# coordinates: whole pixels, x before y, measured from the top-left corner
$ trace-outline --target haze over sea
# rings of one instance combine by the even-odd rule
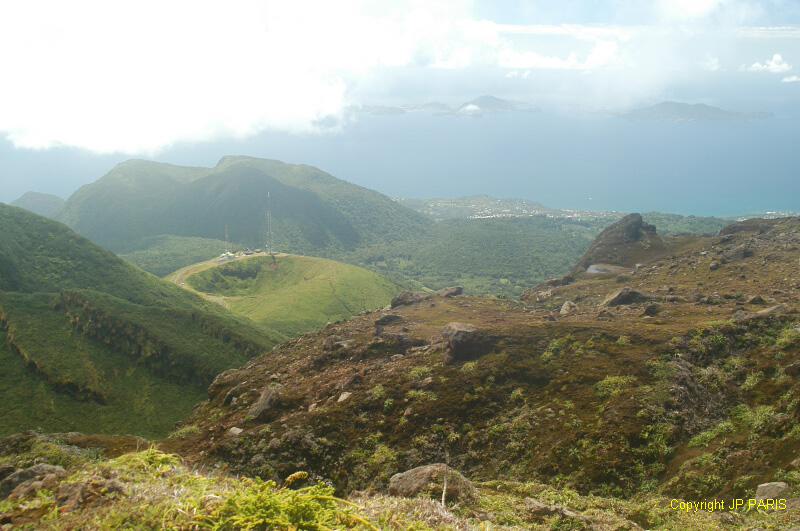
[[[225,154],[238,153],[315,165],[341,178],[395,197],[452,197],[476,194],[531,199],[552,207],[597,210],[644,211],[655,210],[687,214],[732,216],[759,212],[796,209],[795,199],[800,193],[796,149],[797,115],[786,109],[763,120],[674,122],[656,121],[634,121],[607,113],[505,112],[484,114],[476,117],[422,113],[380,115],[360,113],[335,131],[301,135],[279,132],[264,132],[247,139],[176,145],[154,156],[155,160],[188,165],[213,165]],[[2,189],[0,200],[11,201],[28,189],[50,192],[66,197],[79,186],[99,178],[115,163],[130,157],[122,155],[92,155],[73,149],[52,149],[45,152],[18,150],[5,143],[0,144],[0,169],[9,176],[19,171],[27,176],[27,182],[14,181]],[[55,171],[61,179],[50,179]]]

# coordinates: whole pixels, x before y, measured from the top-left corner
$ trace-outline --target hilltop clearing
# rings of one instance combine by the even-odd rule
[[[273,256],[263,253],[259,255],[243,256],[237,260],[223,263],[214,260],[181,269],[169,276],[169,280],[201,296],[286,337],[292,337],[318,328],[330,322],[345,320],[357,314],[386,306],[399,289],[396,285],[368,270],[327,259],[281,254]]]

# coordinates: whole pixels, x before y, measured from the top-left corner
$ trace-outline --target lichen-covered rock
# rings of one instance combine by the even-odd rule
[[[779,499],[789,490],[788,484],[784,482],[769,482],[757,486],[756,495],[756,499],[760,500],[773,499]]]
[[[237,382],[238,370],[236,369],[229,369],[224,371],[215,377],[208,389],[208,395],[209,399],[213,399],[219,395],[224,390],[229,388]]]
[[[42,463],[43,464],[37,464],[25,469],[17,471],[7,476],[0,484],[0,500],[5,499],[18,486],[30,480],[39,479],[51,474],[58,477],[64,477],[66,473],[65,469],[61,467]]]
[[[635,290],[629,287],[623,287],[623,288],[610,294],[603,302],[601,306],[618,306],[627,305],[649,301],[653,299],[651,295]]]
[[[452,287],[448,287],[437,291],[437,295],[442,296],[448,298],[458,296],[463,294],[463,287],[459,286]]]
[[[473,325],[459,322],[453,322],[446,325],[442,332],[442,336],[447,346],[444,361],[447,363],[452,363],[456,361],[468,359],[481,354],[485,353],[490,346],[490,338],[482,331]]]
[[[375,320],[375,326],[384,326],[388,325],[402,321],[402,317],[400,315],[392,314],[385,314]]]
[[[406,291],[399,294],[393,298],[390,304],[392,308],[397,308],[397,307],[410,305],[431,299],[433,295],[423,292],[416,292]]]
[[[389,493],[394,496],[405,497],[429,496],[440,500],[444,486],[444,479],[447,474],[447,487],[445,497],[446,501],[465,501],[475,499],[476,495],[476,489],[470,481],[457,471],[442,463],[436,463],[415,468],[392,476],[389,483]]]
[[[248,417],[254,420],[263,421],[270,420],[275,408],[280,404],[282,396],[281,397],[282,386],[278,384],[271,384],[263,389],[258,399],[253,404],[248,412]]]
[[[569,315],[577,311],[578,307],[574,302],[570,301],[565,301],[560,310],[560,315],[565,316]]]

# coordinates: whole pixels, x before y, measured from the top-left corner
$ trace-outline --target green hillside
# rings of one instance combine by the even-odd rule
[[[221,308],[140,270],[86,240],[60,224],[15,207],[0,205],[0,320],[2,372],[0,379],[0,434],[38,427],[46,430],[120,432],[155,436],[164,434],[190,409],[216,374],[274,346],[279,337],[227,313]]]
[[[50,194],[28,191],[19,198],[12,202],[11,205],[19,207],[40,215],[51,218],[55,218],[64,206],[66,202],[60,197]]]
[[[139,247],[118,255],[138,267],[159,276],[165,276],[183,267],[210,259],[218,256],[231,246],[235,250],[239,250],[237,245],[231,245],[221,240],[197,237],[190,237],[170,235],[155,236],[143,238],[140,242]]]
[[[224,240],[227,227],[230,240],[250,247],[263,247],[265,238],[267,206],[271,206],[275,246],[278,250],[314,254],[337,249],[346,250],[370,243],[400,239],[424,228],[429,222],[426,218],[378,193],[340,180],[313,167],[247,157],[225,157],[213,168],[191,168],[134,159],[120,164],[98,181],[83,187],[70,197],[60,217],[62,221],[93,241],[117,252],[128,252],[144,248],[143,239],[166,234]]]
[[[349,254],[344,259],[370,268],[396,281],[415,283],[437,289],[456,284],[461,285],[470,293],[487,293],[517,296],[526,288],[548,278],[562,274],[581,256],[599,230],[596,226],[540,216],[533,217],[466,220],[449,220],[438,222],[427,232],[407,241],[386,245],[373,245]]]
[[[257,323],[290,337],[321,327],[327,323],[346,319],[360,312],[385,307],[399,290],[398,286],[373,272],[362,268],[326,259],[281,254],[276,257],[258,256],[219,265],[207,263],[176,272],[169,278],[212,299],[230,309],[233,313],[249,318]]]

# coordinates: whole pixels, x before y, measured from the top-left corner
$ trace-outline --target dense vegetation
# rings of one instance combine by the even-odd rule
[[[186,284],[199,292],[220,298],[222,303],[234,313],[248,318],[288,337],[292,337],[318,328],[329,322],[343,320],[361,312],[385,307],[399,290],[398,286],[373,272],[362,268],[326,259],[278,254],[276,258],[259,256],[211,267],[186,277]]]
[[[228,249],[239,250],[237,245],[232,245],[221,240],[196,237],[185,237],[170,235],[163,235],[143,238],[139,243],[139,248],[118,255],[141,268],[158,276],[165,276],[183,267],[210,259],[219,255]]]
[[[50,194],[28,191],[19,198],[11,203],[11,205],[20,207],[40,215],[50,218],[55,218],[59,213],[66,203],[63,198]]]
[[[68,201],[60,218],[80,233],[158,276],[218,255],[224,248],[264,248],[267,230],[266,210],[271,209],[274,248],[279,251],[332,258],[368,267],[405,286],[438,288],[459,283],[472,293],[518,296],[526,287],[568,271],[596,234],[623,215],[612,213],[576,213],[546,208],[536,203],[519,200],[499,200],[484,196],[446,200],[404,200],[401,204],[375,192],[344,182],[312,167],[246,157],[224,157],[215,168],[191,168],[138,160],[122,163],[98,181],[79,189]],[[686,233],[716,233],[728,222],[724,220],[653,213],[644,216],[664,234]]]
[[[538,216],[526,218],[442,221],[434,225],[430,231],[411,240],[389,244],[371,246],[350,254],[345,259],[371,268],[399,282],[412,281],[420,285],[435,289],[461,284],[470,293],[488,293],[518,296],[524,289],[568,270],[589,245],[597,232],[594,226]]]
[[[222,370],[238,365],[275,344],[279,337],[227,313],[223,309],[140,270],[86,240],[60,224],[14,207],[0,205],[0,322],[3,366],[0,407],[0,434],[34,426],[50,429],[140,433],[153,436],[165,433],[174,422],[186,414],[212,378]]]
[[[754,511],[726,514],[673,510],[669,498],[651,492],[632,500],[582,495],[573,490],[532,481],[521,482],[504,479],[475,483],[475,498],[443,505],[429,497],[401,498],[373,493],[348,499],[336,497],[331,486],[311,481],[307,472],[299,471],[282,483],[214,474],[188,465],[177,455],[153,449],[135,449],[136,441],[92,438],[74,434],[50,435],[22,434],[0,440],[0,467],[26,468],[37,462],[65,468],[62,474],[47,481],[47,489],[25,489],[27,494],[0,500],[0,521],[17,529],[68,530],[77,529],[341,529],[403,531],[428,531],[446,529],[554,529],[573,530],[596,529],[787,529],[798,523],[792,511]],[[546,509],[536,514],[534,500]]]
[[[391,241],[418,232],[429,223],[424,217],[380,194],[339,180],[313,167],[245,157],[225,157],[213,168],[190,168],[137,160],[123,162],[98,181],[83,187],[70,197],[60,218],[78,232],[103,246],[118,252],[126,252],[144,248],[142,239],[167,234],[225,240],[226,227],[230,240],[252,247],[264,247],[267,228],[266,212],[269,207],[272,212],[274,243],[277,249],[310,254],[321,254],[328,250],[346,250],[378,241]]]
[[[480,219],[446,219],[435,224],[426,232],[420,233],[411,239],[393,243],[368,246],[342,256],[343,260],[353,262],[375,270],[398,282],[436,289],[456,284],[464,286],[468,293],[518,296],[527,288],[550,278],[566,273],[578,260],[598,233],[615,219],[603,218],[582,221],[568,218],[537,215],[533,216]],[[659,234],[667,235],[684,233],[701,234],[715,234],[728,222],[715,218],[702,218],[656,213],[644,215],[645,220],[657,226]]]

